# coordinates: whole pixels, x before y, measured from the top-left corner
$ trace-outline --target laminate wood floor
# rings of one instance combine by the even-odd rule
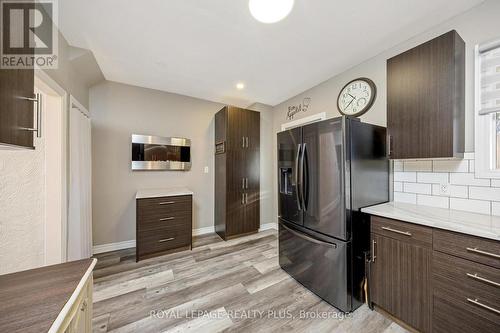
[[[299,284],[278,267],[277,230],[268,230],[256,234],[224,242],[216,234],[195,237],[193,251],[186,251],[146,260],[135,263],[135,248],[96,255],[98,263],[94,272],[94,309],[93,332],[295,332],[368,332],[401,333],[407,331],[380,314],[363,306],[350,315],[344,315]]]

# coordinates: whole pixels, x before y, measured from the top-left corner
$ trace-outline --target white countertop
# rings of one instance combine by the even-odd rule
[[[189,195],[193,195],[193,192],[187,188],[181,187],[177,187],[175,188],[152,189],[150,189],[138,190],[136,194],[136,199],[148,198],[163,197],[176,196]]]
[[[496,240],[500,240],[500,217],[455,210],[445,209],[405,203],[391,202],[364,208],[361,211],[370,214],[417,224],[447,230],[471,235]]]

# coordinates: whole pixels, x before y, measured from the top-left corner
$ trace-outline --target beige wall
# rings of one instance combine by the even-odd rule
[[[139,189],[185,186],[194,191],[193,224],[194,229],[214,226],[214,116],[224,105],[216,103],[175,94],[110,82],[104,82],[92,88],[90,95],[90,107],[92,111],[93,196],[93,237],[94,245],[99,245],[131,240],[135,239],[135,193]],[[192,139],[192,169],[186,172],[172,171],[130,171],[131,133],[184,137]],[[261,156],[262,194],[264,199],[274,193],[270,187],[272,177],[269,150],[272,146],[266,146],[272,135],[272,114],[270,106],[257,105],[251,108],[261,112],[261,138],[263,145]],[[261,224],[273,222],[273,207],[263,199],[261,214]],[[204,173],[204,166],[209,166],[209,173]]]
[[[498,15],[500,11],[500,1],[494,0],[488,0],[482,4],[440,25],[390,49],[369,60],[342,73],[274,107],[274,123],[275,131],[279,131],[281,124],[287,122],[286,115],[288,105],[300,104],[304,97],[312,97],[310,109],[304,113],[297,114],[295,119],[321,112],[326,112],[329,118],[340,116],[336,106],[337,97],[341,89],[346,83],[355,78],[364,76],[372,79],[377,86],[377,98],[371,110],[360,118],[364,121],[385,126],[386,122],[386,60],[391,57],[448,31],[454,29],[459,33],[466,43],[466,151],[473,151],[474,130],[473,123],[473,96],[474,92],[473,81],[474,68],[473,59],[473,49],[475,45],[493,39],[500,39],[500,27]]]
[[[260,111],[261,115],[260,119],[261,129],[260,127],[261,143],[260,152],[261,156],[260,163],[260,172],[261,192],[260,197],[261,201],[260,206],[260,216],[261,224],[273,223],[277,223],[277,184],[274,180],[273,173],[275,160],[277,155],[274,152],[273,145],[271,144],[275,135],[273,131],[274,126],[273,119],[273,108],[267,104],[255,103],[247,108],[253,110]]]

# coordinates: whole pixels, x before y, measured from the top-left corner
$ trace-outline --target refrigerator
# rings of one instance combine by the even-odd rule
[[[361,208],[389,201],[389,163],[386,151],[386,128],[361,122],[358,118],[344,117],[330,119],[287,130],[277,134],[278,167],[279,263],[282,269],[307,288],[335,307],[345,312],[352,312],[363,303],[366,294],[365,283],[365,262],[370,249],[370,228],[369,217],[360,212]]]

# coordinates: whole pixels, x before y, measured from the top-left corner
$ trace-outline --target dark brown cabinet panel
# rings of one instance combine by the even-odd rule
[[[431,246],[420,246],[410,241],[411,237],[407,235],[408,241],[372,233],[372,242],[375,256],[371,264],[370,289],[371,301],[384,310],[421,332],[430,332],[431,324],[432,295],[431,290],[431,268],[432,250]]]
[[[34,70],[26,69],[0,69],[0,145],[4,145],[27,148],[33,149],[33,132],[25,129],[34,127],[34,102],[25,98],[34,98]]]
[[[215,231],[224,239],[258,231],[260,223],[260,113],[231,106],[226,106],[215,115],[215,131],[216,145],[223,145],[225,149],[216,149],[215,164]]]
[[[369,285],[371,301],[376,305],[407,324],[422,332],[444,333],[453,332],[467,332],[478,333],[497,332],[500,325],[500,268],[499,264],[500,242],[473,236],[380,217],[371,216],[372,259]]]
[[[390,143],[390,158],[394,159],[417,158],[429,158],[462,157],[464,152],[465,134],[465,44],[456,31],[451,31],[387,60],[387,127]]]
[[[183,196],[177,196],[150,198],[137,199],[136,206],[136,261],[162,255],[168,253],[190,248],[192,243],[192,195],[185,195]]]

